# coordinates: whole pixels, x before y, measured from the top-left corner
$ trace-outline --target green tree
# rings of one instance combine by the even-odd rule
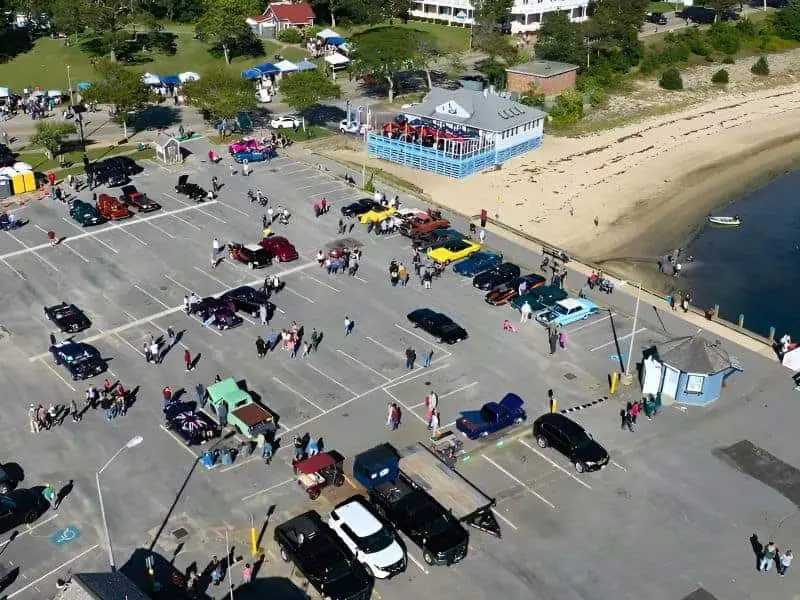
[[[196,34],[198,38],[212,45],[212,49],[219,50],[224,57],[227,64],[231,62],[232,56],[257,56],[263,54],[263,46],[245,20],[249,16],[260,12],[260,6],[257,0],[209,0],[205,12],[196,25]]]
[[[424,32],[419,33],[417,41],[417,64],[425,71],[427,85],[429,90],[433,88],[431,72],[431,69],[444,54],[432,36]]]
[[[725,84],[729,83],[729,75],[728,71],[724,69],[721,69],[714,73],[711,79],[712,83],[719,84]]]
[[[303,35],[295,28],[291,27],[282,30],[278,34],[278,40],[285,43],[290,44],[299,44],[303,42]]]
[[[55,121],[39,120],[36,124],[34,135],[31,136],[30,141],[33,145],[38,145],[44,148],[49,159],[53,159],[60,151],[65,138],[77,132],[74,122],[61,122]]]
[[[408,29],[395,27],[378,27],[356,34],[352,37],[353,57],[353,67],[357,72],[366,73],[387,82],[389,101],[393,101],[396,87],[397,75],[400,71],[412,68],[419,59],[420,32]]]
[[[91,87],[83,94],[88,101],[109,104],[113,106],[115,115],[115,120],[125,127],[127,138],[127,128],[131,115],[142,109],[152,98],[151,92],[142,82],[140,74],[110,60],[101,60],[95,65],[96,77],[91,83]]]
[[[596,52],[597,60],[592,63],[601,68],[604,63],[610,63],[615,71],[625,72],[640,62],[644,52],[644,47],[638,37],[638,30],[644,20],[644,15],[648,6],[648,0],[597,0],[593,5],[589,21],[583,24],[584,33],[592,42],[593,56]]]
[[[800,41],[800,0],[789,0],[788,4],[784,7],[777,10],[774,16],[774,27],[777,34],[782,38]]]
[[[89,16],[90,6],[88,0],[53,0],[50,6],[51,18],[54,27],[59,31],[67,35],[76,35],[84,32],[86,29],[90,20]]]
[[[318,70],[309,70],[291,75],[282,79],[280,87],[282,101],[298,111],[305,111],[325,100],[340,98],[341,94],[341,88]]]
[[[475,23],[471,31],[472,41],[475,46],[488,54],[490,59],[501,57],[512,59],[516,51],[512,46],[510,36],[504,35],[501,30],[501,23],[507,22],[514,0],[481,0],[476,4],[475,15]]]
[[[583,118],[583,101],[582,94],[576,90],[568,90],[557,96],[554,105],[549,114],[554,124],[559,125],[564,125],[576,123]]]
[[[751,73],[764,76],[769,75],[770,71],[767,59],[765,56],[760,56],[751,68]]]
[[[184,93],[188,103],[202,111],[206,120],[211,121],[235,118],[239,112],[252,110],[258,107],[252,84],[219,66],[206,73],[202,73],[200,80],[187,83],[184,87]]]
[[[580,25],[571,22],[568,16],[563,11],[556,11],[547,14],[544,19],[535,45],[536,57],[544,59],[582,65],[585,61],[586,51]]]
[[[677,68],[668,68],[662,75],[659,81],[659,85],[664,89],[671,90],[679,90],[683,89],[683,84],[681,75]]]

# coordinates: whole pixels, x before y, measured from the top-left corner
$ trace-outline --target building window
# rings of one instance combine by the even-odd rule
[[[687,379],[685,391],[690,394],[702,394],[705,379],[704,375],[687,374]]]

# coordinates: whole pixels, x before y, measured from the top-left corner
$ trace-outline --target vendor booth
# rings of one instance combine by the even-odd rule
[[[296,64],[297,70],[300,71],[304,71],[313,70],[317,69],[317,65],[314,63],[305,59]]]
[[[660,354],[658,349],[653,348],[646,352],[642,366],[641,378],[643,395],[658,397],[663,404],[680,403],[699,405],[704,405],[718,399],[727,378],[734,373],[743,371],[739,361],[723,349],[719,341],[712,343],[701,336],[694,336],[674,343],[664,352]]]

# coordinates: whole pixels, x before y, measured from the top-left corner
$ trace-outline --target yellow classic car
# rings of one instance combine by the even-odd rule
[[[379,222],[392,216],[396,211],[396,209],[392,207],[383,207],[379,208],[375,208],[367,212],[360,215],[359,218],[360,223],[365,224],[372,222],[373,223]]]
[[[427,257],[440,263],[446,264],[463,259],[481,249],[481,244],[464,239],[455,239],[447,242],[443,245],[439,247],[431,249],[427,252]]]

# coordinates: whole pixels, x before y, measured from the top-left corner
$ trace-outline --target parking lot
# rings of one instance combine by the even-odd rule
[[[181,542],[186,564],[225,554],[224,532],[227,528],[238,553],[248,554],[250,518],[259,526],[272,507],[270,525],[313,505],[323,511],[356,490],[350,483],[312,503],[298,490],[289,465],[292,435],[308,433],[347,457],[387,439],[399,446],[426,438],[424,396],[432,389],[439,395],[442,430],[452,429],[459,414],[514,391],[525,399],[530,421],[548,408],[547,389],[554,389],[561,408],[586,426],[609,449],[614,462],[601,473],[579,475],[559,454],[537,448],[527,427],[516,430],[521,437],[471,444],[458,469],[497,501],[496,511],[505,535],[501,541],[473,531],[469,559],[451,569],[427,568],[413,545],[408,572],[393,581],[376,584],[379,596],[388,600],[421,593],[482,598],[488,591],[508,597],[535,597],[582,586],[568,565],[547,558],[557,551],[568,557],[582,537],[569,526],[588,510],[610,510],[610,522],[601,521],[580,554],[587,557],[625,516],[617,504],[637,468],[633,442],[680,423],[679,411],[659,416],[658,425],[643,422],[637,438],[619,429],[617,400],[608,399],[607,375],[626,362],[632,337],[636,359],[644,347],[676,337],[675,325],[665,326],[643,310],[636,328],[627,310],[608,309],[568,327],[568,346],[549,356],[545,329],[533,321],[519,326],[517,333],[503,332],[502,320],[520,318],[510,307],[490,307],[469,282],[448,271],[426,291],[414,279],[407,289],[389,285],[388,264],[393,259],[411,264],[411,251],[405,237],[368,235],[358,223],[349,235],[364,245],[359,276],[329,275],[315,263],[316,251],[337,237],[338,208],[363,194],[306,165],[282,157],[256,167],[249,179],[204,162],[180,172],[150,164],[133,182],[163,206],[161,211],[87,229],[70,222],[65,205],[43,200],[18,211],[26,226],[0,235],[0,266],[4,279],[0,347],[9,369],[1,375],[10,402],[2,430],[10,448],[21,449],[14,459],[26,469],[26,486],[75,484],[59,511],[45,516],[8,545],[8,558],[26,567],[8,597],[37,597],[62,571],[103,568],[105,561],[93,473],[135,434],[146,439],[141,447],[125,451],[103,474],[103,493],[118,562],[122,564],[138,549],[150,546],[167,557]],[[192,397],[196,383],[210,384],[217,374],[244,382],[278,418],[281,448],[270,467],[254,455],[208,470],[197,464],[198,453],[163,428],[161,389],[167,385]],[[27,404],[81,402],[89,382],[74,382],[50,358],[48,336],[53,329],[40,308],[63,300],[80,306],[94,323],[77,337],[94,345],[108,361],[110,375],[135,394],[128,415],[106,422],[101,410],[37,436],[27,432]],[[185,294],[213,295],[241,285],[260,285],[267,274],[278,273],[287,286],[272,298],[278,308],[267,329],[247,315],[239,328],[222,332],[182,313]],[[288,227],[274,227],[298,246],[299,260],[255,271],[226,259],[211,269],[211,242],[254,242],[260,238],[262,207],[248,204],[246,190],[260,187],[272,202],[293,212]],[[304,359],[277,349],[263,359],[256,358],[255,338],[294,323],[325,334],[317,352]],[[409,324],[404,315],[420,306],[442,310],[467,329],[470,338],[453,346],[442,345]],[[205,187],[216,174],[224,185],[217,200],[196,204],[173,192],[179,172]],[[179,332],[179,342],[158,366],[145,363],[142,344],[169,327]],[[392,434],[385,430],[387,403],[394,401],[403,408],[403,426]],[[266,538],[267,561],[261,575],[289,576]],[[619,592],[605,574],[584,597],[608,598]],[[311,206],[324,198],[333,206],[330,214],[315,219]],[[405,349],[413,347],[419,358],[413,370],[405,367]],[[196,360],[196,371],[184,371],[184,349]],[[50,248],[46,233],[53,229],[63,240]],[[352,335],[344,336],[345,316],[356,322]],[[56,544],[70,526],[81,534]],[[432,366],[422,368],[422,356],[433,349]],[[632,598],[658,597],[639,590]]]

